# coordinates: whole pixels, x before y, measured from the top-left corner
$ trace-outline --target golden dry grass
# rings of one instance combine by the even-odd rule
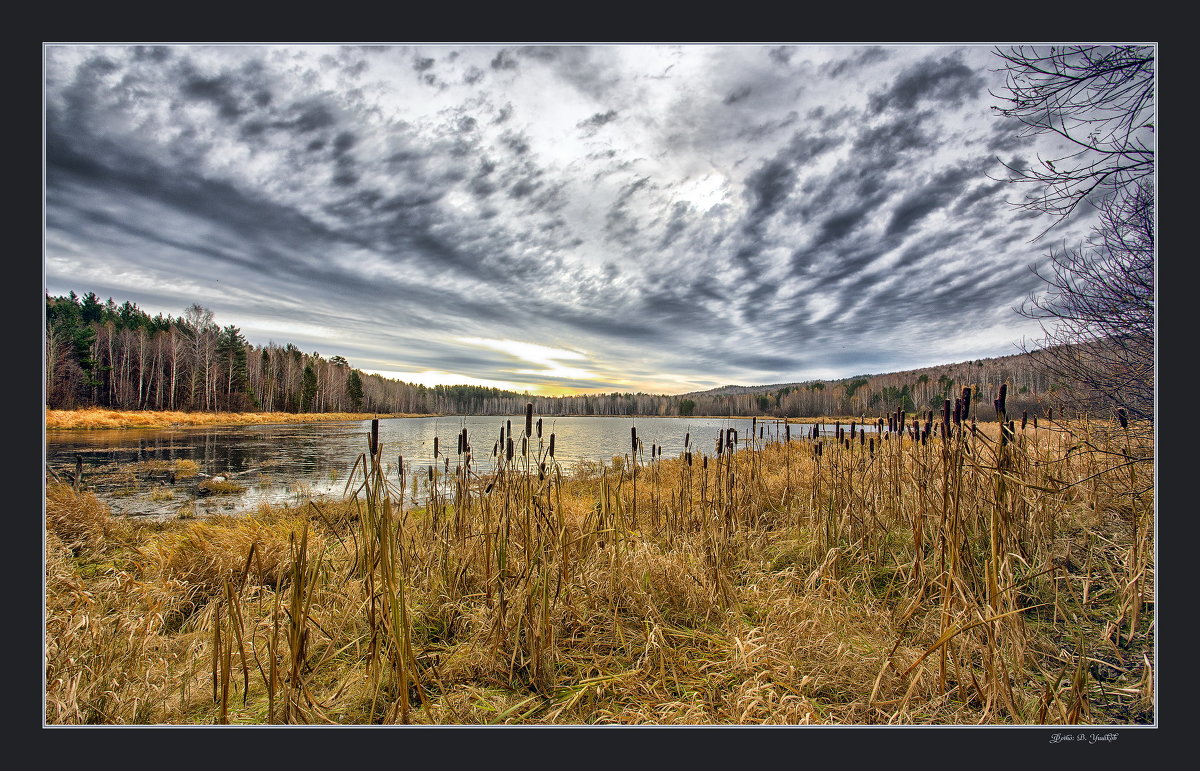
[[[519,459],[488,481],[449,474],[423,509],[401,508],[377,464],[355,470],[359,498],[288,509],[265,506],[246,516],[134,526],[118,538],[97,537],[118,526],[91,496],[58,486],[47,489],[48,720],[55,723],[143,723],[916,724],[1143,722],[1153,718],[1147,652],[1152,650],[1153,506],[1149,464],[1112,466],[1113,434],[1089,426],[1024,432],[1002,450],[996,424],[945,442],[890,438],[875,444],[801,441],[733,452],[689,467],[680,458],[588,469],[566,479],[551,462],[545,477]]]
[[[126,411],[97,408],[87,408],[74,410],[46,410],[46,429],[158,428],[224,425],[237,425],[366,420],[376,418],[422,417],[416,414],[332,413],[232,412],[136,411]]]

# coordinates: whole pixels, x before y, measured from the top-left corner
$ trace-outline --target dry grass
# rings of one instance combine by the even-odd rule
[[[1151,685],[1153,549],[1151,464],[1114,465],[1112,452],[1147,454],[1103,425],[1021,431],[1001,444],[998,424],[919,441],[894,434],[877,443],[800,440],[684,460],[622,457],[620,467],[579,468],[568,478],[547,455],[515,457],[487,480],[466,473],[462,454],[449,474],[407,481],[430,498],[420,510],[403,506],[376,459],[362,458],[351,476],[358,496],[339,503],[260,509],[246,516],[135,526],[118,539],[103,537],[117,526],[93,497],[58,486],[47,489],[48,720],[55,723],[876,724],[1130,723],[1152,721]]]
[[[319,422],[324,421],[352,421],[379,418],[421,417],[425,415],[409,414],[340,413],[230,412],[137,411],[124,411],[99,408],[87,408],[74,410],[46,410],[46,429],[96,429],[151,428]]]

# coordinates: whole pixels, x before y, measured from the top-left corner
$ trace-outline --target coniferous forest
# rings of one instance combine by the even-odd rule
[[[178,317],[147,314],[130,301],[101,300],[93,291],[80,296],[72,291],[66,296],[47,296],[45,338],[45,405],[52,410],[97,407],[126,410],[249,411],[305,413],[342,412],[432,414],[515,414],[532,400],[539,415],[751,416],[802,417],[887,414],[899,408],[912,413],[938,409],[965,386],[975,386],[983,396],[995,392],[1001,383],[1009,383],[1009,409],[1038,415],[1054,404],[1055,386],[1025,354],[963,362],[909,371],[775,385],[729,386],[676,396],[624,392],[548,397],[469,385],[422,386],[363,372],[342,357],[302,351],[292,343],[251,345],[236,325],[219,325],[212,311],[194,303]]]

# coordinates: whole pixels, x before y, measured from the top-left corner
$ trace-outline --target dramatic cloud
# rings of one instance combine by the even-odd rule
[[[1014,352],[1013,343],[1035,331],[1011,309],[1039,285],[1027,267],[1042,260],[1051,243],[1029,243],[1048,223],[1015,213],[1001,160],[1036,156],[1040,147],[991,110],[998,61],[987,47],[849,46],[54,46],[46,47],[46,290],[52,294],[90,291],[175,316],[197,301],[256,343],[291,342],[366,370],[414,381],[483,383],[542,392],[635,390],[677,393],[729,383],[775,383],[900,369]],[[1054,231],[1055,242],[1076,240],[1090,222],[1084,217]]]

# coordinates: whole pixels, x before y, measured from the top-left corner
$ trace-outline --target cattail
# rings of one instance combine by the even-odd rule
[[[1052,407],[1047,409],[1047,419],[1049,420],[1053,420],[1053,413],[1054,411]]]
[[[1028,420],[1028,411],[1023,409],[1022,416],[1021,425],[1021,429],[1023,432],[1026,428]]]
[[[536,422],[536,434],[539,439],[541,439],[543,435],[542,428],[542,418],[539,417]]]
[[[702,468],[706,470],[708,465],[708,456],[702,455]]]
[[[447,473],[448,475],[449,469],[449,464],[450,460],[449,457],[445,457],[444,460],[444,465],[445,473]]]
[[[730,447],[736,447],[738,440],[738,433],[736,429],[729,429],[728,435],[730,438]]]
[[[785,442],[790,442],[790,423],[784,423]]]
[[[495,457],[498,455],[499,448],[500,446],[499,442],[498,442],[494,444],[492,456]]]
[[[865,444],[866,436],[866,431],[859,431],[858,436],[860,445]]]
[[[377,418],[371,420],[371,428],[369,445],[372,456],[376,454],[378,447],[379,421]]]
[[[533,402],[528,402],[526,406],[525,432],[525,436],[528,437],[532,435],[533,411]]]
[[[943,435],[948,437],[951,423],[952,415],[951,403],[949,399],[945,399],[943,405],[942,415],[943,431]]]
[[[511,421],[510,419],[506,421],[506,437],[510,440],[512,436],[512,432]]]
[[[526,456],[528,453],[528,436],[522,438],[522,456]]]
[[[514,452],[513,440],[511,436],[507,438],[506,457],[507,460],[512,460]]]
[[[852,421],[850,425],[850,439],[853,440],[856,436],[856,422]]]
[[[723,452],[725,441],[725,433],[724,429],[719,430],[718,437],[716,443],[716,453],[719,457]]]
[[[998,398],[996,402],[997,415],[1003,415],[1006,410],[1006,405],[1007,383],[1002,383],[999,388]]]
[[[685,437],[684,446],[685,450],[689,449],[690,445],[690,432],[686,432]]]
[[[692,453],[689,451],[685,451],[685,459],[687,466],[691,467],[692,463]]]
[[[439,456],[439,438],[435,437],[433,441],[433,452],[435,459]]]
[[[554,458],[555,438],[555,434],[551,432],[549,440],[549,447],[548,454],[549,452],[549,457]]]
[[[962,399],[960,397],[955,399],[954,416],[954,423],[957,427],[961,425],[963,415],[962,408]]]
[[[457,454],[463,454],[463,436],[461,433],[457,435]]]
[[[637,434],[635,426],[631,426],[631,444],[632,452],[636,453],[638,448],[638,441]]]
[[[403,484],[404,472],[404,463],[403,456],[399,454],[398,458],[398,462],[397,471],[398,478]]]
[[[875,440],[873,436],[869,440],[868,445],[870,454],[873,455],[875,450]]]
[[[1127,430],[1128,426],[1127,414],[1125,408],[1121,407],[1118,407],[1117,412],[1118,420],[1122,428]]]
[[[432,464],[428,469],[428,478],[431,483],[434,479],[434,467]]]
[[[964,419],[968,418],[970,414],[971,390],[970,386],[965,386],[962,390],[962,396],[961,396],[963,408],[962,413]]]

